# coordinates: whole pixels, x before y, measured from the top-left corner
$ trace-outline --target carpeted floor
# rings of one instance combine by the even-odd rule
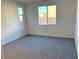
[[[76,48],[75,47],[74,40],[73,39],[63,38],[50,37],[38,36],[27,36],[25,37],[20,39],[12,42],[4,46],[3,47],[4,52],[5,56],[5,59],[77,59]]]

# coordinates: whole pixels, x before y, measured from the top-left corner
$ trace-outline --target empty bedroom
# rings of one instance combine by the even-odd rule
[[[77,38],[77,0],[2,0],[1,3],[1,36],[2,34],[1,38],[2,54],[2,58],[5,59],[78,59],[77,54],[77,47],[78,43]]]

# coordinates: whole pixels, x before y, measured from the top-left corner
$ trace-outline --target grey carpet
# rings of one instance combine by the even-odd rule
[[[77,56],[75,47],[74,40],[73,39],[63,38],[50,37],[38,36],[27,36],[25,37],[20,39],[12,42],[4,46],[3,47],[4,52],[5,56],[5,59],[77,59]]]

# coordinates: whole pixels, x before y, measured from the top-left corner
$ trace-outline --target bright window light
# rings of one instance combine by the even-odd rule
[[[18,13],[19,21],[22,22],[23,22],[23,11],[22,7],[18,7]]]
[[[41,6],[43,7],[38,7],[39,15],[39,25],[47,25],[46,21],[47,23],[47,6]]]
[[[21,7],[18,7],[18,13],[19,15],[23,15],[23,11]]]
[[[23,16],[19,16],[19,18],[20,22],[23,22]]]
[[[56,5],[51,5],[53,6],[39,6],[38,9],[39,22],[39,25],[45,25],[52,24],[56,24]]]
[[[53,6],[48,6],[48,24],[56,24],[56,5],[51,5]]]

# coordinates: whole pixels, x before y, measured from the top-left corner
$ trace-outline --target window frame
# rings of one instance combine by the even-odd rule
[[[20,7],[17,7],[18,14],[18,18],[21,23],[24,21],[24,16],[23,7],[19,6]],[[23,8],[21,10],[22,14],[19,13],[19,8]],[[20,15],[22,18],[23,19],[20,19]]]
[[[55,6],[53,5],[45,5],[41,6],[37,6],[40,7],[46,6],[47,8],[46,7],[47,18],[46,16],[47,20],[46,18],[47,22],[46,21],[47,24],[45,25],[39,24],[39,23],[38,21],[38,25],[45,26],[50,25],[56,25],[57,24],[56,19],[57,21],[57,13],[56,16],[55,24],[54,23],[50,24],[48,24],[48,9],[49,6]],[[57,5],[55,5],[56,7],[56,14],[57,12]],[[39,9],[38,11],[38,20],[39,18]]]

